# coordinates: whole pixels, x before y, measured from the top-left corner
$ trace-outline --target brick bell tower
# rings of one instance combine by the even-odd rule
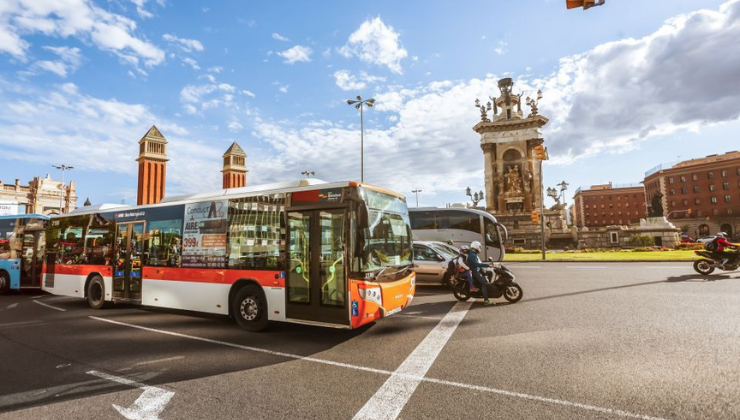
[[[166,163],[169,159],[166,156],[166,149],[167,141],[156,126],[152,126],[149,130],[139,142],[140,148],[140,152],[136,161],[139,162],[137,197],[137,205],[156,204],[160,202],[164,197],[166,168]]]
[[[243,187],[246,186],[246,172],[249,172],[246,168],[246,154],[240,146],[235,141],[227,150],[223,156],[223,189]]]

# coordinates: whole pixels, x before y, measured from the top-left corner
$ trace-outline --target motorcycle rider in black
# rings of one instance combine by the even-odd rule
[[[468,253],[468,266],[469,266],[473,277],[480,287],[484,298],[484,306],[493,306],[494,302],[488,298],[488,284],[481,271],[481,267],[487,267],[488,265],[480,262],[478,255],[481,251],[481,244],[477,241],[473,241],[470,246],[470,250]]]

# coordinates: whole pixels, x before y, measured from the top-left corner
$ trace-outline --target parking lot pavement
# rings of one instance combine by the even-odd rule
[[[262,334],[244,333],[225,317],[131,307],[94,311],[79,300],[49,296],[10,295],[0,298],[0,410],[0,418],[123,418],[150,413],[149,418],[395,418],[678,418],[740,418],[740,396],[734,383],[740,374],[736,361],[740,344],[740,275],[699,279],[683,266],[650,264],[610,269],[570,269],[561,264],[543,271],[512,266],[525,293],[524,301],[484,308],[479,303],[459,304],[443,288],[421,288],[411,308],[360,330],[348,331],[278,323]]]

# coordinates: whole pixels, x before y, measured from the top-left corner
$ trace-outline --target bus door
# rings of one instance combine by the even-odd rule
[[[347,280],[345,266],[345,242],[346,234],[345,209],[328,209],[324,210],[288,211],[288,258],[286,318],[344,325],[349,325],[349,311],[347,305]]]
[[[144,227],[144,222],[134,222],[130,223],[123,223],[117,224],[116,231],[116,257],[113,262],[114,266],[113,281],[113,299],[120,301],[133,301],[140,302],[142,289],[142,254]]]
[[[20,286],[36,288],[40,287],[41,269],[42,263],[44,242],[45,242],[44,232],[40,231],[27,231],[23,236],[21,255],[21,271]]]

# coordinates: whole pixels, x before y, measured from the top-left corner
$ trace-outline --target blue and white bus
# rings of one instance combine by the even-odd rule
[[[44,233],[49,217],[39,214],[21,214],[15,215],[0,216],[0,294],[4,294],[14,290],[18,290],[26,288],[40,288],[41,284],[42,267],[45,250],[45,237]]]
[[[427,207],[429,208],[409,208],[409,213],[413,238],[414,240],[447,242],[457,248],[463,245],[468,245],[475,240],[483,245],[481,259],[498,262],[503,261],[505,254],[504,244],[508,235],[506,228],[495,219],[491,214],[481,210],[458,207],[444,208]]]

